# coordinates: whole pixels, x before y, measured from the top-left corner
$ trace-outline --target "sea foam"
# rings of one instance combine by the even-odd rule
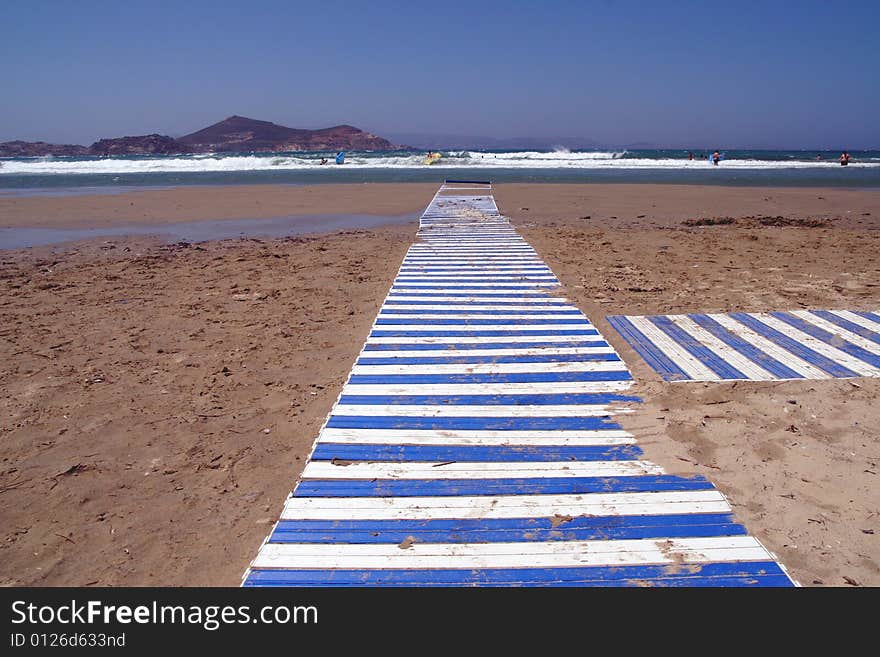
[[[0,176],[23,175],[78,175],[270,171],[380,169],[427,169],[424,153],[401,152],[383,153],[355,153],[347,154],[344,165],[320,164],[321,154],[304,154],[290,153],[131,157],[84,158],[11,158],[0,161]],[[444,153],[442,159],[430,167],[436,169],[548,169],[571,170],[633,169],[654,170],[703,170],[716,168],[702,157],[692,160],[679,157],[646,157],[624,151],[595,151],[573,152],[560,149],[552,152],[530,151],[501,152],[455,151]],[[717,168],[750,170],[823,169],[840,166],[835,160],[793,159],[773,160],[727,157]],[[880,168],[880,159],[868,158],[849,164],[855,168]]]

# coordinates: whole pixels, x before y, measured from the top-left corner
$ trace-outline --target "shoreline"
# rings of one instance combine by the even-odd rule
[[[205,187],[183,187],[104,194],[29,197],[0,196],[0,228],[103,228],[130,225],[140,227],[207,221],[291,218],[324,215],[398,216],[420,214],[438,187],[434,184],[416,183],[314,184],[312,185],[252,185]],[[500,210],[515,222],[583,221],[589,224],[628,226],[674,225],[680,220],[714,217],[776,216],[831,219],[850,227],[875,228],[880,217],[880,190],[826,188],[754,187],[654,184],[501,183],[493,187]]]

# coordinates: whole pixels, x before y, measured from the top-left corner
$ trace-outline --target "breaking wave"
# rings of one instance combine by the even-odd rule
[[[203,154],[187,156],[160,156],[85,158],[58,157],[30,158],[8,158],[0,161],[0,177],[14,175],[68,175],[178,173],[362,169],[426,169],[425,153],[402,151],[381,153],[347,153],[344,165],[320,164],[322,157],[330,157],[325,153],[220,154]],[[488,152],[468,150],[443,152],[443,157],[432,168],[459,169],[548,169],[571,170],[627,169],[678,170],[715,168],[703,156],[690,160],[679,152],[659,151],[652,152],[606,151],[570,151],[562,146],[553,151],[526,151]],[[749,153],[741,156],[728,154],[718,167],[725,169],[798,169],[840,167],[833,156],[817,161],[814,155],[762,157]],[[852,162],[851,167],[880,167],[880,157],[865,157]]]

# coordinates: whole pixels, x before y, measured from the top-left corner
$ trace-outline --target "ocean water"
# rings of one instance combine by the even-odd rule
[[[693,151],[695,159],[689,160],[687,150],[618,150],[571,151],[561,148],[551,151],[444,151],[438,164],[426,165],[424,151],[349,152],[343,165],[334,164],[335,153],[317,152],[204,154],[184,156],[151,156],[0,158],[0,196],[18,195],[114,192],[144,187],[277,183],[296,184],[378,182],[439,182],[446,178],[462,178],[509,182],[627,182],[777,186],[826,186],[880,189],[880,151],[851,151],[852,163],[844,168],[838,162],[839,151],[784,151],[728,150],[717,167],[708,160],[711,150]],[[321,158],[328,158],[329,164],[320,165]]]

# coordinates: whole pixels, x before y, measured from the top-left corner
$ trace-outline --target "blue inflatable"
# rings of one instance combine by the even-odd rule
[[[345,153],[346,152],[342,151],[337,154],[335,160],[337,164],[342,164],[344,163]]]

